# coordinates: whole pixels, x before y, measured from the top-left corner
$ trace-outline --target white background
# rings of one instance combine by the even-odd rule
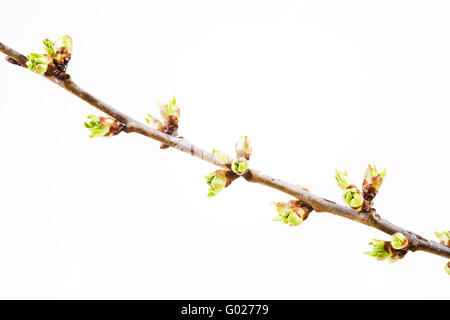
[[[250,135],[253,145],[252,168],[293,183],[302,184],[318,195],[340,202],[341,193],[333,180],[334,168],[347,169],[358,185],[368,162],[387,169],[387,177],[375,202],[382,217],[431,239],[435,230],[449,230],[450,216],[447,206],[449,173],[450,35],[450,4],[446,1],[408,1],[43,1],[5,1],[1,6],[0,41],[23,53],[42,52],[42,40],[68,33],[74,38],[74,54],[68,70],[75,82],[124,112],[142,121],[147,112],[158,115],[155,99],[166,100],[175,93],[181,108],[180,133],[204,149],[218,148],[232,154],[236,139],[242,134]],[[277,191],[238,180],[216,197],[208,198],[204,176],[217,168],[176,150],[159,150],[159,143],[135,134],[122,134],[111,139],[90,139],[82,124],[88,114],[97,113],[92,107],[41,77],[7,63],[0,63],[0,298],[248,299],[449,298],[449,276],[444,272],[445,258],[421,252],[411,253],[398,263],[378,262],[363,254],[372,238],[390,239],[379,231],[327,213],[315,213],[297,229],[270,220],[277,214],[268,202],[291,199]]]

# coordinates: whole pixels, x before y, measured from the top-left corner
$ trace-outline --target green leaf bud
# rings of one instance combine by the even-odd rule
[[[73,51],[73,42],[72,38],[68,35],[64,35],[59,38],[58,38],[56,42],[56,48],[57,46],[58,50],[63,51],[68,54],[71,55]]]
[[[282,213],[272,219],[274,221],[281,221],[286,224],[288,224],[291,226],[296,226],[300,225],[303,221],[303,220],[295,211],[291,209],[287,209]]]
[[[449,246],[450,248],[450,231],[443,231],[441,232],[435,232],[436,237],[440,240],[440,243],[446,246]]]
[[[32,53],[27,56],[28,62],[27,60],[27,65],[30,70],[37,73],[41,75],[43,75],[47,72],[49,63],[52,63],[52,59],[48,54],[44,54]]]
[[[94,115],[90,115],[86,118],[90,121],[84,123],[84,126],[91,131],[90,138],[99,137],[108,137],[113,136],[118,134],[125,129],[125,125],[118,121],[112,118],[108,117],[101,117]]]
[[[305,220],[306,220],[309,215],[309,213],[313,210],[311,206],[298,200],[291,200],[287,202],[272,202],[276,209],[278,213],[277,217],[273,218],[273,221],[282,221],[287,224],[293,225],[297,225],[301,224]]]
[[[395,249],[399,250],[400,249],[405,249],[408,247],[409,243],[409,242],[406,236],[405,236],[401,233],[396,233],[392,235],[391,244],[391,246]]]
[[[226,187],[230,185],[233,179],[230,175],[230,171],[228,170],[216,170],[216,171],[209,174],[209,175],[205,176],[206,180],[206,183],[210,186],[209,191],[207,195],[209,197],[214,196],[216,195]]]
[[[243,175],[248,169],[248,164],[246,160],[244,159],[236,159],[238,160],[233,160],[231,166],[232,171],[238,175]]]
[[[60,71],[64,71],[67,65],[71,58],[73,49],[73,42],[71,36],[65,35],[59,38],[58,38],[54,45],[56,50],[52,49],[52,54],[48,53],[52,56],[54,63],[59,67]],[[44,40],[44,44],[47,48],[48,52],[50,52],[47,46],[51,43],[48,39]]]
[[[344,194],[343,197],[344,202],[352,209],[357,211],[361,211],[364,206],[364,199],[362,195],[357,188],[350,188],[352,189],[347,189]]]
[[[55,55],[57,51],[57,49],[51,40],[47,39],[46,38],[43,42],[45,47],[45,49],[48,55],[51,56]]]

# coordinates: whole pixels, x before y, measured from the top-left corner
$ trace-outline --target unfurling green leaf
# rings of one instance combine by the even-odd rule
[[[146,121],[152,129],[159,131],[164,132],[165,128],[164,124],[161,122],[156,118],[149,114],[147,114],[147,116],[145,119]]]
[[[340,171],[335,168],[335,178],[340,188],[345,191],[343,195],[343,199],[346,204],[352,209],[357,211],[361,211],[365,206],[365,201],[363,195],[360,191],[351,181],[348,176],[347,171]]]
[[[47,39],[46,38],[43,42],[45,47],[45,49],[47,53],[49,56],[53,56],[57,51],[57,49],[51,40]]]
[[[372,251],[370,252],[365,252],[365,254],[366,254],[373,257],[377,260],[381,261],[387,259],[390,255],[390,254],[386,249],[385,247],[386,243],[385,241],[379,240],[374,239],[371,243],[368,244],[372,246]]]
[[[347,171],[340,171],[336,169],[335,168],[336,175],[335,173],[335,178],[340,188],[345,191],[350,185],[352,185],[351,181],[349,180]]]
[[[374,239],[369,245],[372,245],[372,251],[364,253],[375,258],[378,260],[384,260],[386,259],[390,262],[395,262],[402,259],[406,254],[408,252],[407,247],[408,246],[406,236],[403,244],[404,246],[406,240],[406,247],[399,249],[395,249],[392,244],[392,242],[379,240]],[[396,239],[402,240],[400,234],[395,234]]]
[[[291,209],[287,209],[271,220],[276,221],[281,221],[286,224],[288,224],[291,226],[296,226],[300,225],[303,221],[303,220],[295,211]]]
[[[27,60],[27,65],[30,70],[37,73],[41,75],[43,75],[47,72],[48,68],[48,65],[52,62],[52,58],[47,54],[44,54],[32,53],[27,56],[28,62]]]
[[[109,130],[109,127],[102,126],[101,124],[100,117],[99,117],[95,115],[90,115],[86,118],[91,121],[84,123],[85,127],[91,131],[91,135],[90,136],[91,138],[96,137],[102,137],[106,135]]]
[[[292,209],[287,219],[287,223],[292,226],[296,226],[300,225],[303,221],[303,219],[294,211]]]
[[[165,123],[166,128],[177,128],[180,116],[180,110],[176,102],[176,98],[174,95],[173,98],[167,103],[161,103],[158,99],[157,102],[158,106],[160,110],[160,113]]]
[[[43,42],[47,54],[32,53],[27,56],[28,61],[27,65],[30,70],[37,73],[41,75],[58,75],[65,72],[68,63],[71,57],[72,51],[72,39],[67,34],[59,39],[54,44],[50,39],[45,39]],[[49,69],[49,65],[53,66]]]

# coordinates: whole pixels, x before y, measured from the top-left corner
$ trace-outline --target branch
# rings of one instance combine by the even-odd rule
[[[372,227],[390,235],[401,233],[407,238],[408,245],[407,250],[412,251],[424,251],[450,259],[450,247],[422,237],[414,232],[408,231],[384,219],[369,205],[365,210],[357,211],[313,194],[298,186],[271,177],[253,169],[247,169],[241,176],[247,181],[264,185],[295,197],[300,202],[318,212],[328,212],[363,224]],[[214,155],[194,145],[184,138],[158,131],[132,118],[92,95],[77,85],[65,71],[65,66],[60,72],[42,74],[43,76],[106,114],[119,121],[123,124],[123,131],[130,133],[137,133],[158,141],[166,145],[184,152],[229,171],[231,165],[222,162]],[[7,55],[6,61],[27,68],[27,58],[23,55],[5,45],[0,42],[0,51]],[[233,175],[232,181],[241,175]]]

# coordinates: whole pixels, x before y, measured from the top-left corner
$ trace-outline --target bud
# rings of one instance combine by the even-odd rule
[[[386,169],[384,169],[380,174],[377,170],[375,166],[368,165],[367,170],[366,168],[363,184],[363,189],[364,197],[367,201],[371,201],[376,195],[386,175]]]
[[[250,158],[252,151],[252,149],[250,145],[250,139],[246,136],[241,136],[237,143],[235,148],[236,150],[236,154],[238,159],[244,159],[244,158],[248,161]]]
[[[234,180],[232,176],[233,176],[232,172],[228,170],[216,170],[216,171],[206,176],[205,176],[207,184],[210,186],[209,193],[206,195],[209,197],[214,196],[224,189],[224,188],[229,186],[233,180]]]
[[[52,62],[52,58],[47,54],[30,53],[27,57],[28,60],[27,65],[30,70],[37,73],[41,75],[43,75],[47,72],[48,66]]]
[[[365,252],[365,254],[366,254],[373,257],[377,260],[381,261],[387,259],[390,255],[386,247],[388,246],[387,242],[385,241],[373,239],[374,240],[370,243],[368,244],[372,246],[372,251],[370,252]]]
[[[231,164],[232,160],[227,154],[221,151],[214,149],[213,150],[213,154],[220,163],[225,164]]]
[[[65,72],[67,65],[71,58],[73,44],[72,46],[72,39],[69,35],[64,35],[57,40],[55,44],[50,40],[46,38],[43,42],[47,54],[51,57],[55,67],[52,71],[56,75],[61,72]]]
[[[343,197],[344,202],[352,209],[357,211],[361,211],[363,209],[365,202],[364,204],[364,199],[362,195],[359,190],[355,187],[356,188],[347,189],[344,194]]]
[[[118,121],[112,118],[108,117],[99,117],[95,115],[90,115],[86,118],[91,121],[88,123],[84,123],[85,127],[91,131],[90,138],[97,137],[108,137],[113,136],[118,134],[125,129],[125,125]]]
[[[56,41],[55,46],[57,48],[56,52],[52,56],[56,64],[61,65],[67,65],[67,64],[71,58],[72,53],[73,49],[73,42],[71,37],[67,35],[65,35],[61,37]]]
[[[369,245],[372,245],[372,252],[364,252],[366,254],[373,257],[377,260],[381,261],[386,259],[390,262],[395,262],[403,258],[409,250],[403,249],[397,249],[393,248],[392,243],[388,241],[378,240],[374,239]]]
[[[440,244],[442,244],[446,246],[450,247],[450,231],[444,231],[440,233],[439,232],[435,232],[436,237],[440,240]]]
[[[231,166],[232,171],[238,175],[243,175],[248,169],[248,164],[246,160],[244,159],[238,159],[232,161]]]
[[[448,275],[449,274],[450,276],[450,261],[445,265],[445,269]]]
[[[346,171],[339,171],[335,169],[336,173],[335,178],[340,188],[345,191],[343,195],[343,199],[346,204],[351,208],[357,211],[361,211],[365,207],[365,203],[363,195],[359,189],[351,182]]]
[[[68,54],[71,55],[73,51],[73,42],[72,38],[68,35],[64,35],[56,40],[56,47],[57,47],[59,51],[64,51]]]
[[[162,104],[158,99],[157,102],[158,106],[160,109],[160,113],[165,123],[165,124],[167,131],[166,133],[171,134],[178,128],[178,124],[180,116],[180,110],[176,103],[176,98],[174,95],[173,98],[166,104]]]
[[[287,202],[274,202],[270,203],[273,204],[280,215],[283,215],[287,210],[291,210],[298,214],[303,220],[306,220],[312,210],[313,210],[311,206],[304,202],[297,200],[291,200]]]
[[[312,210],[313,210],[311,206],[305,203],[298,200],[291,200],[287,202],[272,202],[276,209],[279,215],[272,220],[275,221],[282,221],[287,224],[288,223],[291,225],[298,225],[306,220]]]
[[[147,116],[145,119],[146,121],[152,129],[159,131],[164,132],[165,128],[164,124],[162,123],[157,119],[149,114],[147,114]]]
[[[408,247],[409,243],[407,237],[405,236],[401,233],[396,233],[392,235],[391,246],[395,249],[399,250],[400,249],[405,249]]]

